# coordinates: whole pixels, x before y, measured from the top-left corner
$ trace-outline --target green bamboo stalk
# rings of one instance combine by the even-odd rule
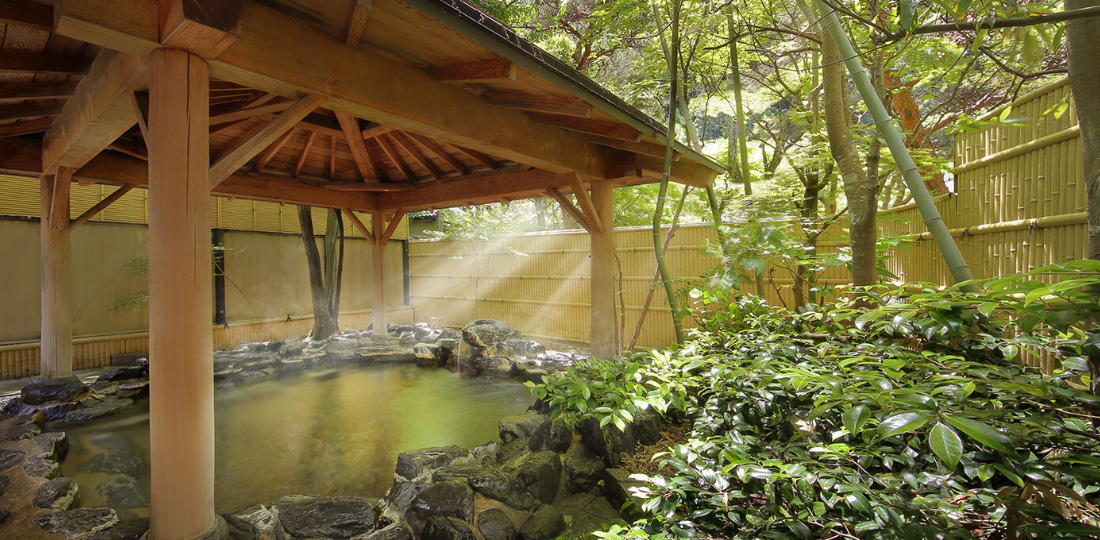
[[[966,261],[951,235],[922,178],[918,169],[893,121],[875,90],[870,77],[857,55],[834,10],[821,0],[814,0],[823,14],[823,23],[835,42],[863,100],[875,121],[878,131],[887,144],[897,164],[930,233],[934,239],[956,283],[972,281],[973,277]],[[972,283],[963,288],[969,292],[978,292],[978,287]]]
[[[665,159],[654,216],[652,229],[656,261],[666,294],[667,301],[672,311],[672,315],[675,337],[678,344],[683,344],[683,335],[671,280],[665,259],[660,234],[666,195],[670,179],[677,114],[678,90],[679,14],[681,4],[680,0],[674,0],[672,7],[671,31],[672,35],[669,56],[670,88],[668,129]],[[659,15],[656,9],[656,4],[653,4],[655,15]]]

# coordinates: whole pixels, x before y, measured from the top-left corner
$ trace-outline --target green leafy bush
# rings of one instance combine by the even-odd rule
[[[1044,268],[1028,276],[983,282],[984,293],[895,288],[869,291],[879,302],[873,310],[847,303],[795,313],[776,308],[755,297],[697,290],[696,315],[703,328],[682,348],[616,364],[597,360],[564,377],[550,379],[534,390],[558,414],[575,421],[591,415],[620,425],[646,405],[692,421],[690,440],[659,456],[662,474],[649,477],[643,509],[652,516],[645,525],[605,532],[603,538],[639,537],[639,533],[734,538],[1073,538],[1100,536],[1100,508],[1096,507],[1100,464],[1100,399],[1086,391],[1093,377],[1089,357],[1096,347],[1093,337],[1074,323],[1097,312],[1097,268],[1091,261]],[[1056,354],[1060,365],[1051,376],[1016,362],[1024,354]]]

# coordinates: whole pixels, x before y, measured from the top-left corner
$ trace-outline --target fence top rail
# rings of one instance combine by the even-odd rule
[[[1045,95],[1069,84],[1069,80],[1068,76],[1063,76],[1051,82],[1050,82],[1020,96],[1010,103],[1002,104],[979,118],[979,120],[986,121],[1000,115],[1006,108],[1011,107],[1015,108],[1040,98]]]

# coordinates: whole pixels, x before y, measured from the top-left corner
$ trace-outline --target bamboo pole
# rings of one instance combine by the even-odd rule
[[[926,225],[936,241],[956,283],[971,281],[973,277],[965,260],[950,234],[934,201],[923,181],[918,169],[888,113],[880,100],[869,76],[842,27],[834,9],[820,0],[814,0],[824,15],[823,22],[845,59],[844,63],[855,81],[858,90],[874,119],[879,132],[885,140],[920,210]],[[976,292],[977,286],[969,283],[965,290]]]

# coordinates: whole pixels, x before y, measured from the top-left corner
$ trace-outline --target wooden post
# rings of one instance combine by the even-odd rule
[[[66,379],[72,377],[72,329],[70,259],[70,192],[72,169],[61,166],[56,174],[40,176],[41,210],[41,364],[40,377],[47,380]]]
[[[150,540],[175,540],[221,537],[226,524],[214,514],[214,456],[212,298],[209,190],[208,95],[209,79],[206,61],[183,50],[160,48],[150,53],[149,179],[150,397],[151,512]]]
[[[386,229],[383,211],[377,211],[372,214],[372,228],[374,239],[372,257],[372,304],[373,326],[374,335],[385,335],[387,331],[387,319],[385,298],[384,261],[385,246],[384,233]]]
[[[614,271],[615,267],[615,251],[612,222],[613,188],[609,182],[595,182],[593,186],[591,198],[598,220],[604,226],[591,232],[591,292],[590,296],[591,312],[591,338],[592,355],[602,358],[611,358],[617,354],[617,329],[614,299],[615,287]]]

